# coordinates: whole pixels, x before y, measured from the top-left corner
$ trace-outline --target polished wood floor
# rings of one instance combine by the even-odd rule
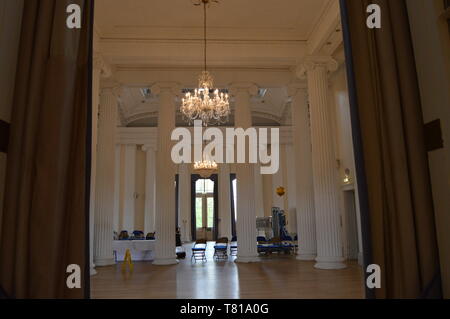
[[[313,267],[314,263],[298,261],[294,257],[286,256],[263,257],[259,263],[246,264],[234,263],[232,258],[225,262],[212,261],[212,250],[209,250],[207,262],[191,263],[190,254],[176,266],[154,266],[149,262],[135,262],[133,273],[122,273],[120,265],[97,268],[98,275],[91,277],[91,298],[101,298],[126,299],[130,298],[173,299],[208,299],[212,298],[235,299],[241,298],[250,299],[285,299],[364,298],[363,278],[362,269],[354,262],[349,262],[346,270],[318,270]]]

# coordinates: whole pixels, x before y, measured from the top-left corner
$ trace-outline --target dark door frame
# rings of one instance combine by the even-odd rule
[[[350,34],[347,4],[346,0],[340,0],[341,19],[343,31],[343,37],[347,72],[348,90],[350,106],[351,121],[354,150],[355,172],[358,183],[358,190],[361,226],[363,253],[363,261],[364,273],[366,274],[365,270],[372,262],[372,249],[370,223],[369,207],[367,181],[366,177],[360,124],[358,107],[356,86],[353,59],[353,51]],[[371,299],[375,299],[375,294],[374,290],[370,289],[365,284],[366,298]]]
[[[200,179],[204,179],[200,175],[196,174],[192,174],[191,177],[191,236],[193,241],[197,240],[196,231],[196,211],[195,207],[196,189],[196,182]],[[213,236],[213,240],[217,240],[218,238],[219,211],[219,204],[218,206],[219,201],[218,180],[218,174],[213,174],[209,179],[214,182],[214,215]]]

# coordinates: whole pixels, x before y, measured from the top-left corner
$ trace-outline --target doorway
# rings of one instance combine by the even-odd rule
[[[344,210],[345,214],[344,216],[345,220],[346,240],[345,255],[348,260],[355,260],[359,259],[359,255],[360,253],[359,249],[358,226],[357,214],[355,200],[356,202],[355,191],[353,190],[344,191]]]
[[[213,240],[214,216],[214,182],[209,179],[199,179],[196,183],[196,188],[195,209],[196,217],[195,221],[196,225],[196,238],[203,238],[209,241]]]
[[[192,187],[191,192],[192,196],[191,200],[192,214],[192,228],[193,240],[200,239],[205,239],[208,241],[213,241],[217,239],[218,231],[218,184],[217,175],[213,175],[208,178],[204,178],[198,175],[192,175]]]

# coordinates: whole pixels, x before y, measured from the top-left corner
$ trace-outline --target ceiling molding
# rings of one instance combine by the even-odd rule
[[[141,127],[137,128],[133,127],[118,127],[116,131],[116,143],[120,145],[145,145],[154,149],[156,149],[157,146],[158,128],[152,127]],[[279,127],[254,127],[257,129],[261,129],[268,128],[268,141],[270,144],[270,129],[273,128],[279,129],[279,144],[291,145],[293,140],[292,137],[292,127],[281,126]],[[220,129],[225,137],[226,136],[225,132],[228,127],[215,127]],[[193,137],[194,134],[193,127],[185,127],[190,131]]]
[[[333,33],[335,33],[337,28],[341,29],[340,18],[340,10],[339,1],[331,0],[325,10],[319,22],[311,34],[307,42],[307,51],[309,55],[319,54],[322,49],[327,43]]]
[[[115,68],[114,76],[114,80],[128,87],[149,87],[154,83],[160,81],[176,81],[186,88],[192,88],[198,86],[197,79],[201,68],[180,66],[178,67],[155,67],[133,66],[119,66]],[[270,68],[264,67],[248,67],[238,68],[234,66],[232,67],[211,67],[210,70],[214,77],[216,87],[228,87],[230,83],[238,81],[244,81],[249,82],[257,80],[257,86],[265,88],[279,88],[284,87],[294,80],[295,76],[290,67],[274,67]],[[106,80],[103,84],[107,84]]]

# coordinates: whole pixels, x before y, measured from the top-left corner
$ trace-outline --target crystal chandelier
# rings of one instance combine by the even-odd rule
[[[210,160],[207,156],[203,150],[202,160],[198,161],[193,164],[193,168],[196,174],[200,175],[203,178],[208,178],[212,175],[218,172],[218,165],[214,160]]]
[[[194,171],[198,174],[203,178],[208,178],[212,175],[217,172],[218,168],[218,164],[214,161],[210,161],[203,159],[205,160],[199,161],[194,163]]]
[[[191,124],[192,124],[194,120],[202,120],[204,126],[211,124],[219,124],[227,122],[230,112],[229,97],[227,93],[221,92],[217,89],[213,89],[214,83],[213,78],[207,70],[207,5],[211,2],[219,2],[215,0],[197,0],[196,6],[203,4],[204,10],[204,69],[199,77],[199,87],[192,92],[188,91],[182,101],[182,105],[180,110],[184,118]]]

